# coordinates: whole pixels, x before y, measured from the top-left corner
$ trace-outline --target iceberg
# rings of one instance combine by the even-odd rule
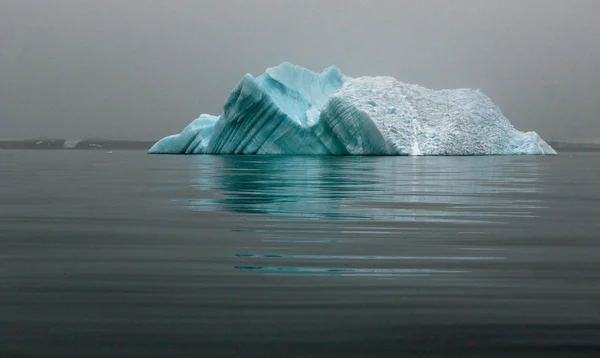
[[[163,138],[150,148],[150,154],[292,154],[325,155],[535,155],[557,154],[536,132],[519,132],[482,91],[470,89],[433,90],[417,85],[400,82],[394,78],[381,76],[352,78],[343,74],[335,65],[319,73],[288,63],[270,68],[256,78],[249,74],[242,77],[225,102],[222,113],[218,116],[203,114],[186,127],[181,133]]]

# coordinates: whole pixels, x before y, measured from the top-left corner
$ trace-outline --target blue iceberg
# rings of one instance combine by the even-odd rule
[[[302,154],[325,155],[486,155],[557,154],[536,132],[521,132],[515,129],[488,97],[479,90],[459,89],[436,91],[412,84],[403,83],[391,77],[368,77],[352,78],[345,75],[335,66],[318,73],[285,62],[279,66],[267,69],[265,73],[256,78],[249,74],[244,76],[230,94],[219,117],[203,114],[189,125],[179,134],[164,138],[150,148],[149,153],[156,154]]]

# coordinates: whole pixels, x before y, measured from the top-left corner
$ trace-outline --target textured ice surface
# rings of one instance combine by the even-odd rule
[[[208,114],[202,114],[199,118],[195,120],[184,129],[180,134],[172,135],[162,139],[150,148],[150,153],[162,153],[185,154],[198,154],[203,153],[211,137],[215,124],[219,118]]]
[[[334,155],[470,155],[517,154],[556,154],[554,150],[534,132],[523,133],[515,129],[488,97],[478,90],[464,89],[434,91],[417,85],[402,83],[391,77],[364,77],[352,79],[335,67],[330,67],[319,74],[285,62],[256,78],[248,74],[243,77],[226,100],[223,111],[219,117],[203,114],[180,133],[160,140],[150,149],[149,153],[190,154],[311,154]]]

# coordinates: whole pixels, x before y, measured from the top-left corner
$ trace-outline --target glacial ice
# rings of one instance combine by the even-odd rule
[[[148,152],[155,154],[309,154],[332,155],[482,155],[557,154],[536,132],[519,132],[483,92],[471,89],[435,90],[401,82],[391,77],[368,77],[352,78],[345,75],[335,66],[318,73],[285,62],[279,66],[267,69],[265,73],[257,77],[247,74],[239,82],[226,101],[221,116],[203,114],[180,133],[158,141]]]

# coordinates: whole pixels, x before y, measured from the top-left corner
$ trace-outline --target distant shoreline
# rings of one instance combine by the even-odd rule
[[[148,150],[156,141],[123,140],[101,139],[68,140],[64,139],[52,139],[44,138],[42,139],[8,140],[0,140],[0,149],[21,149],[44,150],[111,150],[115,149],[124,150]]]
[[[549,145],[558,152],[600,152],[600,143],[583,143],[561,142],[548,142]]]
[[[57,139],[41,138],[39,139],[9,140],[0,140],[0,149],[19,149],[42,150],[149,150],[157,141],[137,140],[90,139],[76,140]],[[547,143],[559,152],[600,152],[600,143],[578,143],[554,141]]]

